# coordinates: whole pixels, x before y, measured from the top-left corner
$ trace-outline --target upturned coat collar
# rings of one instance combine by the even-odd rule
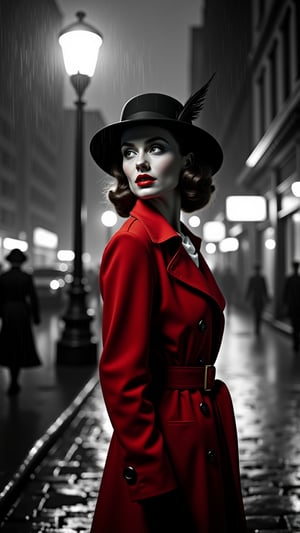
[[[194,245],[199,257],[199,269],[191,260],[181,244],[181,237],[162,215],[149,204],[138,199],[130,214],[134,218],[138,220],[144,227],[153,243],[160,244],[172,239],[176,239],[179,246],[168,262],[167,269],[170,275],[184,283],[206,294],[216,302],[219,307],[223,310],[225,306],[224,298],[213,276],[200,251],[201,239],[190,232],[183,223],[182,225],[183,233],[189,236]]]
[[[138,199],[130,214],[133,217],[139,220],[143,225],[151,238],[152,242],[160,244],[170,239],[178,239],[179,244],[181,241],[181,237],[176,231],[158,211],[149,204]],[[200,249],[201,239],[190,232],[181,221],[181,226],[184,234],[189,236],[198,252]]]

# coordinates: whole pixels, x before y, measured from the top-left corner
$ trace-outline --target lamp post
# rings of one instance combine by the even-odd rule
[[[73,280],[68,294],[69,298],[66,311],[63,317],[65,325],[61,338],[57,344],[57,364],[74,365],[97,363],[97,345],[91,335],[90,326],[92,318],[88,311],[86,304],[86,291],[83,279],[82,255],[83,251],[83,108],[85,103],[82,97],[94,73],[98,56],[98,52],[103,40],[101,34],[94,28],[83,21],[85,13],[79,11],[76,15],[78,20],[61,31],[59,38],[59,43],[62,49],[65,66],[68,75],[77,95],[76,110],[75,174],[74,225],[74,245]]]

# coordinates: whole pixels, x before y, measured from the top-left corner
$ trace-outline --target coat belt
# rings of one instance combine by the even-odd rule
[[[165,384],[166,388],[171,389],[200,389],[206,392],[208,392],[212,390],[214,383],[216,370],[214,365],[205,365],[204,366],[196,367],[171,366],[166,369]]]

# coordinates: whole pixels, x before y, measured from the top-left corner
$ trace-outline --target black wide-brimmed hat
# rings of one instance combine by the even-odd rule
[[[27,257],[20,249],[14,248],[16,249],[11,250],[9,254],[7,255],[5,259],[9,262],[12,263],[18,263],[20,264],[26,261],[27,261]]]
[[[93,137],[90,144],[90,149],[93,159],[106,173],[111,174],[113,166],[119,157],[121,145],[121,135],[129,128],[141,125],[155,125],[166,129],[171,132],[181,145],[187,148],[187,152],[193,152],[205,163],[210,165],[214,174],[220,169],[223,159],[223,152],[218,142],[210,133],[191,123],[198,115],[203,106],[204,100],[211,78],[202,88],[189,98],[184,106],[175,98],[159,93],[147,93],[138,95],[130,99],[124,106],[122,110],[120,121],[106,126],[99,130]]]

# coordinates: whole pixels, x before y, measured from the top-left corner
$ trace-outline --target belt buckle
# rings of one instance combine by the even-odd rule
[[[205,365],[204,368],[204,387],[203,387],[205,392],[208,392],[212,390],[212,388],[209,388],[208,385],[208,369],[214,367],[214,365]]]

